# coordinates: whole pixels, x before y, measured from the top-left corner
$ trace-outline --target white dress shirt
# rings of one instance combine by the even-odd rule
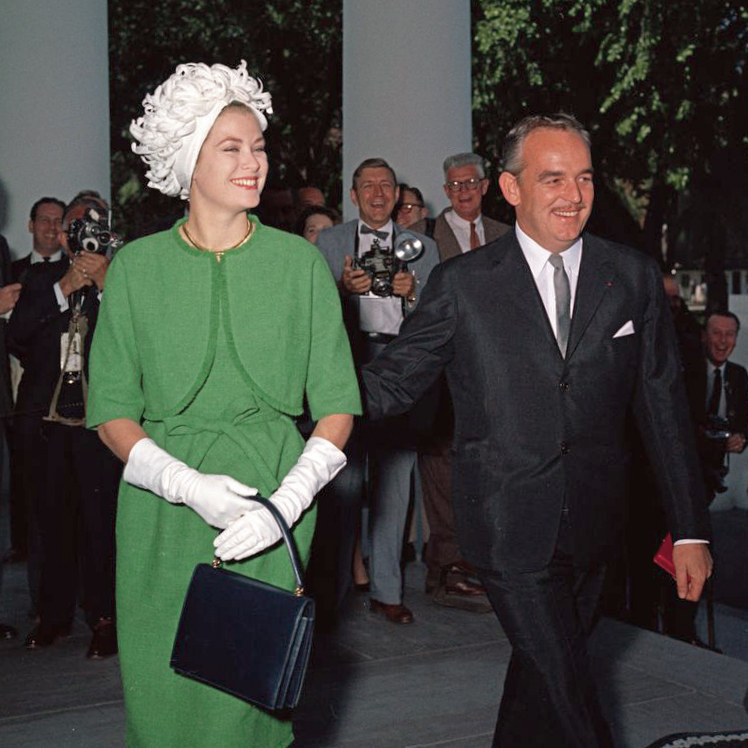
[[[542,300],[554,334],[557,335],[556,303],[554,281],[554,268],[548,261],[553,253],[545,249],[523,232],[519,225],[515,224],[516,235],[525,258],[529,266]],[[572,246],[560,253],[569,282],[570,288],[570,318],[573,318],[573,314],[582,253],[582,241],[580,237]]]
[[[399,296],[380,297],[369,292],[360,296],[359,303],[359,322],[361,330],[366,332],[398,335],[403,319],[402,300]],[[359,219],[358,224],[358,255],[359,257],[371,250],[376,235],[370,233],[362,234],[361,227],[366,224]],[[379,239],[379,244],[383,247],[393,248],[393,223],[390,219],[388,223],[376,229],[388,235],[386,239]]]

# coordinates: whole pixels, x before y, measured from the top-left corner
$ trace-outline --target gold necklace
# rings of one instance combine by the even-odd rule
[[[247,218],[248,228],[246,234],[239,242],[230,247],[220,250],[213,250],[199,245],[188,231],[186,221],[181,227],[188,241],[197,249],[204,252],[211,252],[215,257],[217,262],[221,262],[222,259],[225,253],[244,245],[251,238],[256,225]]]

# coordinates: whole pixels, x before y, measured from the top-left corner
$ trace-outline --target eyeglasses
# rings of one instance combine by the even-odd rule
[[[425,205],[418,203],[404,203],[399,207],[399,211],[406,213],[410,213],[414,208],[423,208]]]
[[[475,177],[462,181],[453,180],[446,183],[447,189],[451,192],[459,192],[465,189],[469,191],[473,191],[477,189],[480,184],[485,178],[479,178]]]

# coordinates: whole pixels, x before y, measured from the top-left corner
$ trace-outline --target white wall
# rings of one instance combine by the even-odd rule
[[[27,228],[29,210],[37,198],[49,195],[68,201],[81,189],[94,189],[109,199],[110,183],[107,3],[102,0],[20,0],[4,2],[0,19],[0,231],[7,239],[16,257],[24,256],[31,250],[31,243]]]
[[[420,188],[435,214],[448,204],[442,189],[443,177],[441,166],[445,156],[472,150],[471,81],[471,20],[469,0],[343,0],[343,203],[346,220],[358,215],[348,198],[352,172],[363,159],[376,156],[385,158],[395,170],[399,179]]]

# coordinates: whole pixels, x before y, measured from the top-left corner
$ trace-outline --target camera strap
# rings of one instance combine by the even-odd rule
[[[79,302],[71,314],[67,332],[60,337],[64,348],[61,352],[61,371],[52,398],[48,414],[43,420],[52,421],[71,426],[85,426],[85,417],[88,389],[83,358],[83,343],[88,332],[88,318],[81,310]],[[82,407],[83,417],[69,417],[61,415],[58,411],[58,407],[63,385],[72,385],[80,381],[82,402],[66,404],[66,407]]]

